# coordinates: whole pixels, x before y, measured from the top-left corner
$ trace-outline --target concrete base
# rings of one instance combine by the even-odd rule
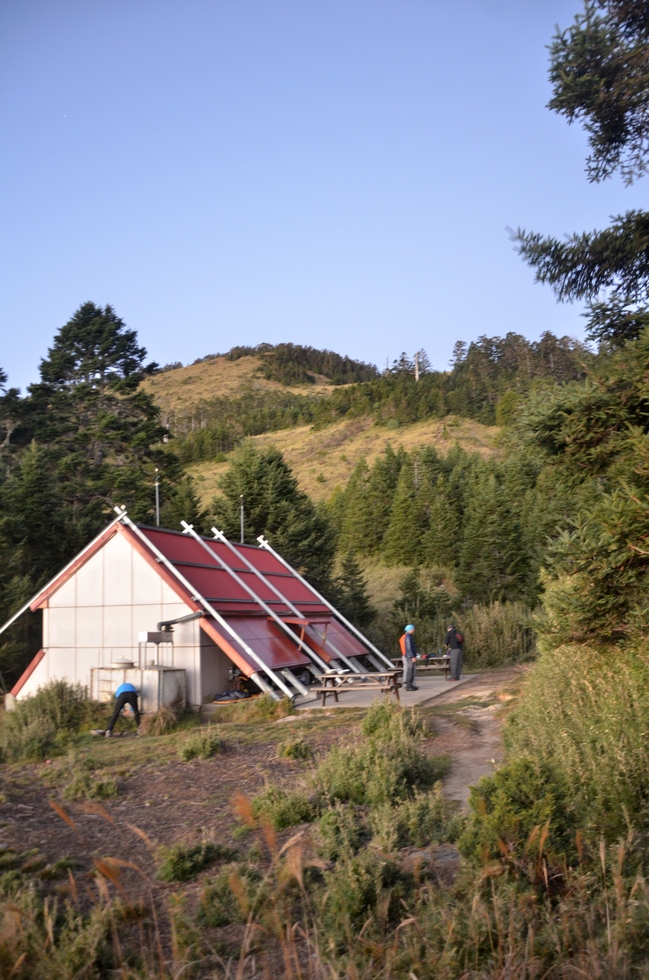
[[[451,681],[439,676],[426,676],[416,677],[415,681],[418,691],[406,691],[402,688],[399,688],[400,704],[406,707],[419,705],[457,688],[478,675],[465,674],[459,681]],[[327,696],[326,708],[368,708],[376,699],[380,699],[385,696],[373,690],[364,691],[358,688],[346,688],[344,684],[338,689],[339,699],[337,703],[331,695]],[[297,710],[322,709],[321,695],[312,694],[308,697],[298,696],[295,702]],[[392,693],[388,696],[392,701],[396,700]]]

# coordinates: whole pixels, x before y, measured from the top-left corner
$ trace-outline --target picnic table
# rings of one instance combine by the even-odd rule
[[[338,702],[338,696],[342,688],[358,690],[372,690],[384,693],[393,693],[399,701],[399,688],[401,684],[397,681],[400,671],[396,669],[366,673],[358,673],[350,672],[322,675],[319,679],[321,683],[319,687],[312,687],[311,691],[321,694],[322,700],[322,706],[325,706],[327,696],[333,695],[335,701]]]
[[[447,654],[440,656],[425,656],[421,659],[416,661],[416,668],[418,672],[427,668],[431,670],[443,670],[445,678],[448,678],[450,667],[450,659]],[[390,658],[396,667],[402,668],[402,657]]]

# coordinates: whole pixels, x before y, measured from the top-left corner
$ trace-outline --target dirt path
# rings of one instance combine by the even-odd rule
[[[502,706],[511,698],[525,671],[524,667],[515,666],[481,675],[458,688],[436,698],[429,704],[438,736],[431,745],[435,754],[448,754],[451,759],[451,769],[443,784],[445,793],[466,807],[470,793],[470,787],[489,774],[503,761],[503,754],[501,734],[503,718]]]

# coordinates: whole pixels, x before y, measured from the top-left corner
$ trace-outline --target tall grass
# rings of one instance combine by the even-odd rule
[[[649,666],[646,646],[636,652],[615,647],[600,650],[574,645],[543,653],[529,675],[521,705],[512,715],[505,730],[506,744],[511,756],[522,756],[560,775],[567,785],[571,808],[583,827],[610,840],[626,832],[629,826],[645,827],[649,819]]]
[[[456,616],[452,621],[457,622],[465,638],[464,646],[466,665],[472,669],[480,669],[497,667],[529,660],[535,654],[536,640],[533,613],[524,602],[496,602],[485,605],[476,605]]]

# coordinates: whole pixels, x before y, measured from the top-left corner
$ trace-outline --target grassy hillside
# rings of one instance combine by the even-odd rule
[[[476,451],[485,456],[496,454],[496,437],[500,428],[485,426],[475,421],[452,416],[395,428],[375,425],[369,418],[354,418],[337,423],[321,430],[315,430],[310,426],[302,426],[252,437],[252,442],[260,448],[275,445],[281,450],[296,476],[302,489],[316,501],[327,499],[336,487],[345,486],[355,466],[363,456],[370,464],[383,452],[389,443],[395,448],[401,444],[408,451],[426,444],[446,453],[456,442],[469,451]],[[188,470],[194,476],[201,500],[207,504],[218,491],[218,479],[230,465],[227,460],[222,462],[206,462],[193,465]]]
[[[162,412],[164,420],[175,414],[188,412],[199,407],[201,403],[216,398],[237,398],[251,392],[278,391],[314,396],[327,396],[333,387],[323,375],[316,376],[313,384],[288,386],[266,378],[260,373],[263,362],[261,356],[244,356],[236,360],[229,359],[226,355],[215,358],[160,373],[145,380],[142,387],[153,395]]]

